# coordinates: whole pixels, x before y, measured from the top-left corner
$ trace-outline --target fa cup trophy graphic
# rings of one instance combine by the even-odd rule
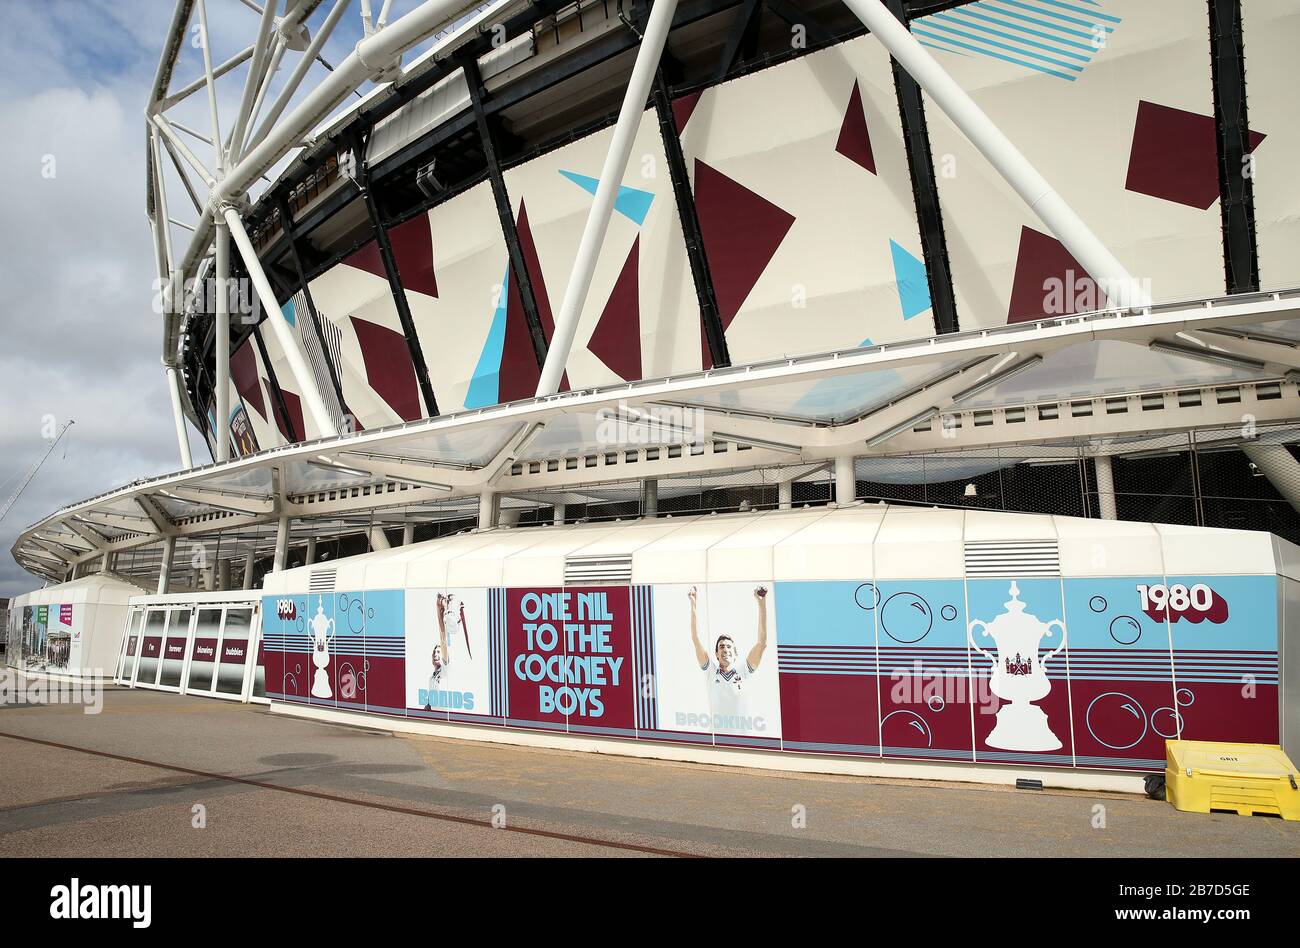
[[[316,669],[310,693],[313,697],[327,699],[333,697],[327,670],[330,661],[329,644],[330,632],[335,620],[324,615],[323,605],[319,605],[316,614],[310,621],[313,643],[312,661]]]
[[[992,663],[991,691],[1005,702],[997,712],[997,722],[986,741],[991,747],[1020,751],[1050,751],[1062,748],[1062,743],[1050,729],[1046,713],[1032,703],[1050,693],[1051,685],[1044,666],[1047,660],[1059,653],[1066,643],[1066,627],[1059,618],[1046,623],[1025,612],[1026,605],[1020,601],[1018,585],[1013,580],[1009,587],[1011,599],[1003,605],[1006,610],[989,624],[975,619],[968,626],[968,643]],[[1061,641],[1057,648],[1039,658],[1039,645],[1043,638],[1052,636],[1052,626],[1060,627]],[[991,636],[996,646],[996,658],[978,646],[972,633],[978,625],[984,636]]]

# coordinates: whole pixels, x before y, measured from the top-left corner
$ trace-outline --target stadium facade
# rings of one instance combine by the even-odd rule
[[[184,470],[60,509],[19,537],[13,553],[29,571],[58,583],[96,570],[159,593],[132,602],[112,675],[122,682],[209,693],[244,660],[237,694],[323,714],[380,713],[416,727],[462,726],[653,745],[664,755],[727,747],[827,759],[925,761],[1107,773],[1158,769],[1162,739],[1175,735],[1290,742],[1294,712],[1281,655],[1294,605],[1300,474],[1293,452],[1300,410],[1300,192],[1288,171],[1300,148],[1292,98],[1300,16],[1287,0],[738,0],[424,2],[389,24],[387,3],[350,55],[323,74],[312,66],[349,3],[267,2],[246,51],[221,62],[209,53],[204,5],[180,0],[148,108],[148,191],[164,323],[163,353]],[[690,653],[697,625],[736,635],[745,665]],[[201,34],[202,74],[186,85],[178,78],[192,30]],[[575,636],[558,655],[532,632],[568,621]],[[194,467],[185,425],[203,432],[214,463]],[[18,603],[10,644],[42,640]],[[218,84],[243,77],[237,109],[221,115]],[[208,97],[211,138],[181,123]],[[975,716],[985,684],[1008,714]],[[1261,700],[1232,697],[1244,675],[1264,690]],[[177,241],[178,196],[196,212]],[[746,630],[757,607],[769,653]],[[448,654],[458,655],[456,688],[442,680]],[[735,690],[763,695],[739,711]],[[698,695],[681,681],[714,676]]]

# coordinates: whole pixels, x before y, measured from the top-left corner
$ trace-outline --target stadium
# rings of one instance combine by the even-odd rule
[[[1300,153],[1293,89],[1300,14],[1288,0],[522,0],[359,3],[365,32],[343,60],[322,61],[350,0],[248,1],[246,48],[213,55],[202,0],[178,0],[145,113],[147,215],[156,265],[161,358],[177,430],[178,470],[61,507],[20,534],[12,556],[47,586],[10,604],[7,662],[35,673],[268,703],[280,711],[481,739],[763,767],[1131,789],[1164,766],[1165,739],[1259,741],[1299,753],[1294,636],[1300,584],[1300,194],[1290,170]],[[191,457],[189,430],[200,432],[211,457]]]

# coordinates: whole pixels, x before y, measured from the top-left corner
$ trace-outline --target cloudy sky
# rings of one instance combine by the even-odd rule
[[[0,33],[0,126],[6,139],[0,150],[0,283],[4,290],[0,316],[0,507],[47,448],[48,426],[76,422],[0,525],[0,596],[14,596],[42,584],[12,561],[9,551],[18,532],[58,508],[142,477],[178,469],[179,456],[161,364],[161,321],[152,308],[154,269],[144,195],[144,110],[173,8],[172,0],[52,0],[42,3],[4,3],[5,27]],[[214,62],[225,60],[253,41],[259,16],[238,0],[208,0]],[[343,59],[362,33],[355,0],[325,51],[331,63]],[[187,43],[174,88],[199,74],[201,51]],[[207,128],[206,101],[195,95],[182,119],[193,128]],[[182,189],[169,187],[172,216],[194,218]],[[245,75],[241,69],[228,76],[224,100],[237,100]],[[207,463],[210,454],[196,431],[190,431],[194,463]],[[392,19],[417,5],[416,0],[397,0]],[[182,248],[190,235],[173,227],[173,238]],[[318,24],[333,1],[328,0],[310,21]],[[205,159],[211,148],[190,142]]]

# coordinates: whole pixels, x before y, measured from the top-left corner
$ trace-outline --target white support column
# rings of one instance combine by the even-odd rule
[[[488,529],[497,526],[497,497],[492,491],[483,491],[479,496],[478,529]]]
[[[222,213],[262,305],[267,311],[266,323],[271,327],[283,352],[291,373],[310,414],[322,437],[335,437],[338,432],[317,386],[299,341],[283,315],[271,286],[249,237],[235,208],[227,206]]]
[[[1095,477],[1097,484],[1099,515],[1100,519],[1117,520],[1117,507],[1113,477],[1112,457],[1105,455],[1099,455],[1094,458]]]
[[[284,571],[286,563],[290,530],[290,519],[286,516],[281,516],[278,521],[273,566],[273,572]]]
[[[182,405],[179,375],[174,367],[168,366],[166,370],[167,380],[178,444],[180,459],[183,469],[187,470],[193,467],[188,437]]]
[[[415,523],[408,523],[403,526],[402,541],[402,546],[409,546],[414,543]]]
[[[306,548],[305,561],[305,565],[311,565],[316,562],[317,546],[317,538],[313,536],[308,539]]]
[[[643,483],[643,494],[642,513],[644,517],[649,518],[658,517],[658,479],[646,479]]]
[[[107,552],[103,554],[99,571],[100,574],[106,574],[112,571],[113,565],[113,554]]]
[[[553,505],[553,524],[556,526],[564,526],[566,518],[566,505],[563,503],[557,503]]]
[[[836,458],[834,467],[835,481],[835,501],[840,506],[846,506],[853,503],[856,499],[856,479],[854,458],[850,456]]]
[[[788,510],[792,508],[793,482],[789,480],[783,480],[778,485],[778,506],[780,510]]]
[[[1151,301],[1122,264],[1008,138],[880,0],[846,0],[844,2],[985,157],[1099,285],[1113,304],[1125,309],[1149,305]]]
[[[245,557],[242,585],[242,589],[246,591],[253,589],[253,583],[255,567],[255,553],[251,549]]]
[[[589,291],[595,267],[638,128],[645,110],[652,81],[657,70],[678,0],[655,0],[638,51],[596,191],[561,307],[555,321],[555,327],[536,393],[539,397],[553,395],[559,390],[584,304]]]
[[[169,579],[175,552],[176,538],[173,536],[169,536],[164,539],[160,570],[157,587],[157,595],[167,594],[169,590]]]
[[[1244,443],[1242,447],[1243,453],[1269,481],[1273,486],[1296,510],[1300,512],[1300,465],[1285,446],[1277,444]]]
[[[230,454],[230,336],[229,285],[230,267],[229,256],[230,232],[218,213],[215,220],[214,238],[215,246],[215,378],[216,461],[221,462],[229,460]]]
[[[192,459],[183,407],[183,401],[179,374],[175,366],[165,363],[168,391],[171,404],[182,469],[187,470],[193,467]],[[162,292],[162,302],[165,320],[174,318],[183,289],[183,274],[178,270],[173,270],[169,275],[168,281]]]
[[[372,525],[369,531],[369,543],[371,551],[387,550],[391,549],[391,545],[381,525]]]
[[[218,560],[217,571],[217,590],[226,591],[231,588],[231,563],[229,558]]]

